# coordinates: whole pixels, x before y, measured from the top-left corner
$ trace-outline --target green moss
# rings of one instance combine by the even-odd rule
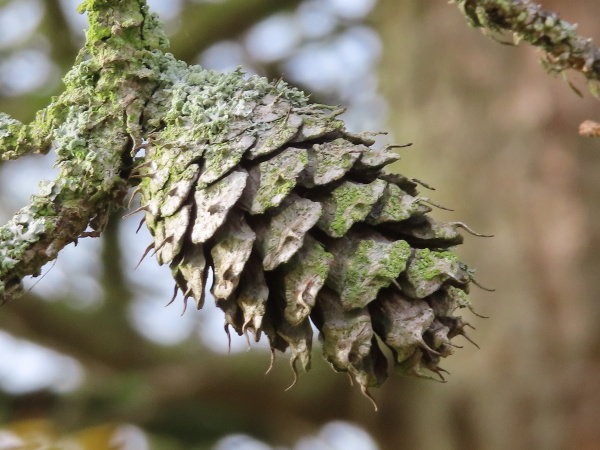
[[[377,180],[368,185],[346,182],[332,192],[331,200],[328,200],[325,207],[328,214],[324,214],[319,222],[319,226],[334,237],[340,237],[344,235],[354,223],[364,220],[370,212],[373,206],[383,192],[385,182]]]
[[[374,241],[367,240],[361,241],[352,258],[349,264],[348,269],[345,275],[344,282],[343,295],[344,299],[355,299],[362,296],[365,292],[364,275],[369,272],[369,267],[372,262],[369,255],[370,251],[374,246]]]
[[[429,281],[443,273],[443,266],[450,264],[458,264],[459,262],[458,258],[454,253],[447,251],[434,251],[427,249],[420,249],[416,251],[415,259],[412,261],[408,270],[410,276],[415,279],[425,280]]]
[[[308,267],[310,272],[318,276],[320,280],[324,281],[327,277],[329,270],[330,265],[329,262],[333,260],[333,256],[330,252],[323,251],[321,257],[315,260],[309,262]]]
[[[250,209],[253,214],[261,213],[270,208],[278,206],[291,191],[296,184],[298,174],[303,170],[307,163],[308,159],[306,150],[300,149],[289,149],[263,163],[259,164],[258,168],[260,175],[260,184],[257,190]]]
[[[381,288],[386,287],[404,271],[411,252],[410,244],[402,240],[391,242],[377,242],[373,240],[362,240],[352,253],[347,264],[347,268],[344,278],[341,299],[346,308],[355,308],[364,306],[374,299]]]

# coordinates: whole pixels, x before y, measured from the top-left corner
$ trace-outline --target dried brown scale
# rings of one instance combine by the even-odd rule
[[[140,187],[160,263],[170,264],[177,284],[185,297],[194,296],[199,308],[203,305],[209,267],[215,272],[212,293],[218,306],[225,312],[225,327],[242,334],[266,335],[273,350],[290,351],[295,384],[297,377],[296,361],[300,361],[305,370],[310,367],[313,323],[319,331],[324,355],[336,370],[350,373],[367,396],[367,387],[379,386],[387,377],[388,363],[380,346],[390,348],[395,359],[391,363],[402,374],[427,377],[425,370],[430,370],[443,380],[438,362],[453,353],[452,337],[464,334],[465,322],[452,314],[459,308],[471,308],[465,293],[472,275],[448,249],[462,242],[461,223],[437,223],[427,215],[431,209],[416,188],[420,182],[398,174],[386,174],[381,170],[399,157],[391,145],[377,150],[370,135],[348,133],[338,117],[340,111],[319,105],[300,106],[280,95],[267,94],[262,100],[248,102],[239,117],[230,117],[231,128],[226,123],[198,151],[199,145],[179,140],[171,149],[152,142],[171,132],[168,128],[153,135],[145,157],[156,163],[140,168],[141,175],[152,170],[157,175],[142,179]],[[189,223],[178,220],[189,212]]]

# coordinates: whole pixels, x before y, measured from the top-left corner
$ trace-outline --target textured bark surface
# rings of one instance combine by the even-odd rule
[[[0,115],[0,154],[3,159],[14,159],[32,152],[46,153],[54,146],[61,175],[53,182],[44,182],[39,193],[30,204],[17,213],[8,224],[0,228],[0,304],[22,292],[21,278],[28,275],[39,275],[41,267],[47,262],[53,260],[64,246],[77,240],[89,226],[95,233],[104,229],[109,214],[120,207],[128,188],[127,178],[132,162],[130,152],[141,140],[144,130],[142,111],[159,78],[158,62],[163,55],[154,51],[166,42],[156,18],[148,13],[144,3],[135,1],[123,2],[89,1],[82,4],[81,11],[87,10],[90,18],[90,27],[87,33],[87,44],[78,57],[78,62],[66,76],[64,93],[45,109],[39,112],[35,121],[28,125],[23,125],[5,115]]]

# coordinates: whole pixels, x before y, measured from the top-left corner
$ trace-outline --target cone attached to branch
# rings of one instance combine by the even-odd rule
[[[463,333],[465,322],[452,314],[459,308],[471,308],[466,295],[472,274],[450,250],[462,242],[461,223],[438,223],[427,215],[431,210],[429,199],[419,195],[417,182],[401,175],[384,173],[384,167],[400,158],[391,146],[378,150],[369,136],[349,133],[338,116],[343,110],[309,103],[304,94],[281,83],[271,84],[259,77],[246,78],[239,72],[223,75],[191,69],[163,81],[162,90],[175,99],[167,111],[158,100],[147,105],[147,117],[162,117],[148,135],[143,164],[139,172],[142,202],[159,264],[169,264],[178,288],[202,308],[209,267],[214,274],[212,294],[225,315],[226,326],[241,334],[253,333],[257,341],[264,332],[273,350],[290,350],[293,368],[298,360],[306,370],[310,365],[313,323],[319,331],[324,356],[336,371],[348,372],[363,389],[381,385],[388,375],[388,354],[400,373],[423,377],[425,368],[441,376],[440,359],[453,353],[452,337]]]

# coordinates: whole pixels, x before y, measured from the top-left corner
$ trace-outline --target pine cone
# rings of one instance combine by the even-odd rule
[[[452,338],[463,333],[466,322],[452,314],[459,308],[471,308],[466,295],[472,272],[448,249],[462,242],[461,223],[439,223],[428,217],[431,202],[417,192],[417,181],[397,174],[386,174],[381,169],[400,158],[389,146],[377,151],[369,135],[348,133],[339,117],[343,109],[309,103],[307,97],[298,90],[257,77],[245,78],[240,71],[224,75],[166,60],[175,66],[172,77],[164,80],[144,113],[153,127],[145,143],[144,163],[138,166],[144,217],[154,239],[152,247],[160,264],[170,264],[174,280],[186,299],[193,297],[201,309],[210,268],[215,275],[211,290],[218,307],[225,312],[226,330],[230,326],[239,334],[267,335],[272,351],[290,348],[293,369],[298,360],[308,370],[313,336],[311,322],[319,329],[324,355],[336,371],[349,372],[367,394],[367,387],[378,386],[386,380],[388,363],[381,348],[386,346],[394,356],[394,364],[402,374],[424,376],[422,368],[440,374],[439,359],[453,353]]]

